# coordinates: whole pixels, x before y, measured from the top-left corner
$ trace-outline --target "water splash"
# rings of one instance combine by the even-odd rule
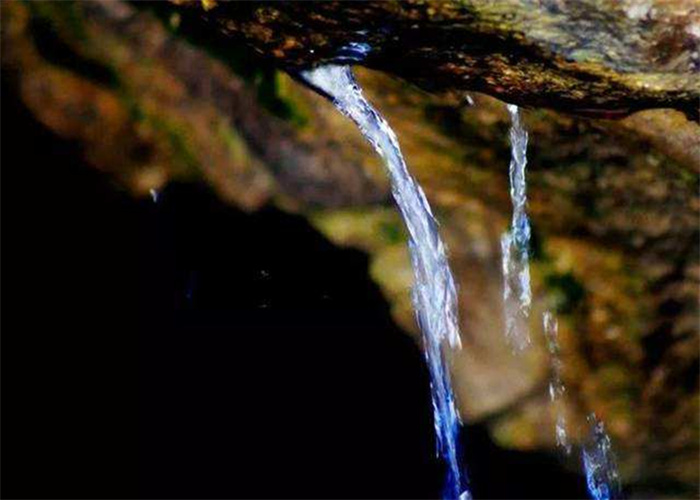
[[[589,436],[582,449],[582,458],[589,492],[593,500],[612,500],[621,497],[622,492],[615,458],[610,440],[604,429],[603,423],[596,418],[595,414],[591,414],[587,419],[591,427]]]
[[[527,163],[526,153],[528,140],[528,135],[521,122],[518,105],[507,105],[511,117],[510,140],[511,144],[510,181],[510,193],[513,206],[513,212],[510,230],[503,234],[501,239],[502,261],[502,268],[504,280],[504,301],[506,332],[506,338],[514,350],[521,351],[527,348],[531,343],[527,321],[530,312],[531,298],[529,259],[530,226],[526,211],[526,184],[525,171]]]
[[[438,452],[446,462],[448,470],[444,493],[445,498],[470,498],[459,460],[458,443],[459,421],[445,355],[445,347],[457,348],[461,346],[458,325],[456,288],[449,267],[444,246],[439,236],[437,224],[423,191],[408,171],[395,134],[385,120],[365,98],[349,67],[330,65],[304,72],[300,76],[305,82],[330,99],[339,110],[353,121],[384,161],[390,178],[394,198],[402,215],[409,233],[409,247],[415,279],[413,290],[413,300],[418,323],[422,332],[426,359],[431,377],[431,390]]]
[[[555,430],[555,435],[557,446],[568,456],[571,452],[572,447],[567,434],[567,426],[565,412],[565,400],[566,388],[562,379],[562,368],[563,368],[560,349],[558,341],[558,323],[556,317],[548,311],[543,314],[543,329],[550,357],[551,379],[549,385],[549,393],[550,399],[554,407],[556,417]]]
[[[336,53],[334,60],[339,64],[349,64],[358,63],[364,61],[371,52],[371,46],[364,42],[350,42]]]

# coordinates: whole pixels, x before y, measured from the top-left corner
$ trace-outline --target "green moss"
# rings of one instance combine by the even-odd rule
[[[601,381],[606,391],[611,394],[622,393],[628,392],[633,384],[632,378],[627,367],[621,364],[615,364],[611,363],[603,366],[599,369],[596,375],[596,378]]]
[[[28,6],[33,17],[39,19],[49,22],[59,31],[63,34],[74,38],[76,41],[83,42],[87,40],[87,30],[85,29],[82,8],[79,2],[72,0],[57,2],[24,0],[24,3]]]
[[[684,187],[695,190],[700,183],[700,174],[694,170],[692,165],[681,165],[675,161],[665,158],[663,165],[664,170],[677,176],[678,181],[684,185]]]
[[[250,155],[244,140],[237,132],[226,123],[223,120],[219,125],[218,130],[218,134],[226,146],[231,159],[235,163],[242,164],[248,162]]]
[[[99,85],[114,89],[118,87],[119,83],[118,75],[114,69],[96,60],[84,57],[69,46],[56,31],[53,25],[45,19],[33,19],[31,31],[35,47],[40,56],[51,64],[65,69]]]
[[[169,2],[134,2],[134,6],[148,10],[158,17],[166,28],[180,38],[201,49],[211,56],[223,62],[235,73],[254,87],[258,101],[267,111],[297,127],[302,127],[308,123],[309,119],[288,95],[279,71],[275,66],[261,58],[255,58],[247,47],[209,27],[203,26],[196,14],[189,11],[175,12]],[[173,22],[173,13],[178,13],[177,22]]]
[[[547,257],[544,250],[543,244],[543,240],[540,232],[537,226],[534,221],[530,218],[530,244],[529,249],[531,260],[536,261],[545,261]]]
[[[276,116],[285,120],[292,122],[295,126],[302,127],[308,123],[308,117],[302,113],[292,100],[285,95],[285,86],[278,70],[262,69],[257,75],[254,82],[256,86],[258,99],[262,106]]]
[[[223,62],[237,74],[249,82],[254,79],[261,68],[275,69],[263,61],[252,61],[249,51],[243,46],[235,41],[225,37],[216,30],[201,26],[198,14],[187,10],[180,12],[169,2],[143,2],[135,1],[131,4],[137,8],[151,13],[162,22],[168,31],[191,44],[201,49],[209,55]],[[177,21],[173,23],[173,14],[177,14]]]
[[[569,314],[573,312],[585,297],[585,289],[572,273],[569,272],[561,274],[551,273],[545,276],[545,285],[554,298],[557,312],[563,314]]]
[[[310,218],[313,224],[330,239],[338,244],[356,246],[370,252],[393,245],[403,245],[406,239],[404,227],[399,216],[394,210],[383,207],[377,207],[366,209],[321,210],[310,214]]]
[[[111,88],[117,88],[119,81],[118,75],[114,69],[97,60],[85,56],[80,50],[87,38],[80,6],[71,1],[64,2],[27,2],[31,15],[31,25],[30,32],[36,49],[40,56],[51,64],[61,67],[97,84]]]
[[[195,153],[193,153],[187,142],[188,133],[182,125],[166,117],[157,115],[144,109],[142,105],[130,94],[122,93],[121,98],[133,122],[138,123],[143,123],[152,129],[165,140],[172,152],[172,158],[181,165],[182,169],[181,174],[186,174],[199,169],[200,163]]]
[[[167,118],[152,115],[147,118],[149,123],[158,131],[162,133],[173,151],[173,157],[181,160],[186,170],[199,169],[199,162],[195,154],[191,151],[186,139],[187,134],[182,126]]]
[[[403,226],[398,223],[394,221],[390,221],[384,220],[379,223],[379,227],[382,237],[386,242],[391,244],[398,243],[405,241],[405,235],[403,230]]]

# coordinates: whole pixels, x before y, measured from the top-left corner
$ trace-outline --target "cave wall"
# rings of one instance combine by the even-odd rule
[[[502,101],[476,92],[473,107],[451,92],[431,93],[385,73],[360,68],[357,75],[367,94],[395,128],[410,167],[423,186],[439,220],[459,289],[464,349],[452,360],[460,409],[466,421],[487,421],[496,440],[504,446],[525,449],[553,449],[553,418],[547,397],[548,363],[540,326],[541,311],[553,309],[559,318],[569,419],[575,440],[581,438],[586,413],[595,412],[607,423],[629,491],[650,494],[661,484],[681,495],[698,489],[698,313],[700,205],[700,126],[677,109],[645,110],[620,120],[584,118],[532,106],[523,112],[530,135],[528,175],[529,210],[533,227],[533,349],[524,357],[513,357],[504,342],[499,237],[509,223],[507,115]],[[156,4],[133,5],[125,2],[25,2],[2,2],[2,72],[24,104],[58,136],[81,144],[86,160],[137,196],[146,196],[172,179],[206,179],[223,199],[251,212],[268,203],[305,216],[332,242],[362,249],[370,255],[372,275],[390,301],[396,322],[416,336],[409,292],[412,277],[401,222],[393,207],[381,164],[356,130],[331,105],[238,42],[221,47],[201,39],[201,26],[188,16]]]

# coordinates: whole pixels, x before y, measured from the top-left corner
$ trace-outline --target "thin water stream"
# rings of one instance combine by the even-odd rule
[[[424,193],[408,170],[395,134],[386,121],[365,98],[349,66],[328,65],[304,72],[300,76],[306,83],[330,99],[339,110],[353,121],[384,161],[391,183],[393,196],[402,215],[409,234],[409,247],[414,274],[413,299],[417,320],[422,332],[425,354],[431,377],[431,389],[438,451],[447,464],[447,475],[444,491],[444,498],[470,498],[460,460],[458,446],[460,422],[455,403],[448,365],[449,349],[461,348],[458,320],[456,287],[449,267],[444,245],[438,233],[438,226]]]
[[[507,107],[511,120],[510,134],[511,156],[509,170],[510,192],[513,209],[510,229],[502,235],[501,241],[504,288],[503,294],[505,315],[506,339],[516,353],[523,351],[531,345],[528,322],[532,300],[529,265],[531,228],[527,213],[527,191],[526,174],[528,135],[522,123],[519,107],[510,103]],[[590,431],[583,444],[581,451],[584,471],[590,496],[594,500],[611,500],[620,496],[621,490],[616,463],[609,436],[605,432],[603,424],[593,414],[589,417]],[[546,311],[543,316],[543,329],[550,356],[551,379],[549,385],[550,399],[555,411],[555,437],[557,446],[567,455],[571,454],[572,446],[568,435],[564,401],[566,389],[562,377],[563,368],[558,339],[558,322],[552,313]]]
[[[592,413],[588,418],[589,430],[581,445],[581,454],[582,464],[590,497],[594,500],[612,500],[621,497],[622,491],[615,457],[610,439],[604,428],[604,424]],[[573,447],[568,434],[565,410],[565,402],[566,388],[562,377],[563,365],[558,338],[558,323],[556,317],[548,311],[543,314],[543,329],[550,357],[551,376],[549,386],[550,400],[555,412],[555,437],[557,446],[565,455],[570,455]]]
[[[592,500],[613,500],[623,496],[615,457],[610,439],[605,431],[603,422],[598,419],[594,413],[588,416],[590,428],[589,435],[582,449],[582,459],[587,485]]]
[[[549,392],[551,404],[554,406],[555,416],[555,436],[557,446],[567,455],[571,453],[571,444],[568,437],[564,398],[566,393],[566,389],[562,379],[562,371],[563,367],[558,339],[558,323],[556,317],[548,311],[543,314],[543,325],[544,333],[550,357],[550,362],[551,376],[549,384]]]
[[[503,234],[501,241],[504,288],[503,292],[507,341],[515,351],[524,351],[531,343],[528,325],[528,320],[531,303],[531,295],[529,261],[530,225],[526,210],[527,201],[526,188],[526,175],[528,134],[522,123],[518,106],[509,104],[507,107],[511,118],[510,138],[511,146],[511,158],[509,170],[510,192],[513,208],[510,230]]]
[[[409,235],[409,248],[415,279],[412,294],[417,320],[422,333],[425,355],[431,378],[431,392],[438,452],[448,465],[443,498],[471,499],[460,457],[458,439],[461,422],[457,413],[448,364],[450,350],[461,347],[458,321],[456,288],[436,221],[423,191],[408,170],[395,134],[386,121],[365,98],[349,66],[327,65],[303,72],[298,76],[318,92],[331,100],[337,109],[353,121],[384,161],[391,183],[393,196],[402,215]],[[519,109],[516,105],[507,105],[512,122],[510,132],[511,150],[510,179],[513,208],[511,227],[501,238],[507,340],[516,352],[526,349],[531,343],[527,322],[531,306],[529,259],[530,226],[526,210],[527,201],[525,172],[528,135],[522,124]],[[619,495],[619,481],[609,439],[600,422],[592,415],[590,434],[582,448],[582,459],[590,495],[595,500],[608,500]],[[567,455],[571,451],[563,408],[564,386],[561,374],[562,368],[557,337],[557,321],[551,313],[545,313],[543,320],[544,332],[551,358],[552,378],[550,385],[550,397],[556,409],[556,442]]]

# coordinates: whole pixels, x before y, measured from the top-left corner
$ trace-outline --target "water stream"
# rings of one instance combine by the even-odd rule
[[[425,355],[431,378],[431,392],[438,454],[444,459],[447,469],[443,498],[471,499],[460,457],[458,439],[461,423],[456,408],[448,364],[450,350],[461,347],[458,321],[456,288],[436,221],[423,191],[408,170],[395,134],[386,121],[365,98],[348,65],[329,65],[302,72],[299,77],[318,92],[331,100],[338,110],[352,120],[384,161],[391,183],[393,196],[402,215],[409,235],[408,244],[415,278],[412,294],[417,320],[422,333]],[[503,234],[501,241],[507,340],[515,351],[522,351],[531,344],[527,321],[531,305],[529,262],[530,226],[526,211],[526,182],[525,175],[528,135],[521,122],[519,108],[514,105],[507,105],[512,121],[510,132],[511,152],[510,178],[513,212],[510,230]],[[589,418],[590,432],[581,449],[584,470],[590,495],[595,500],[609,500],[620,495],[620,486],[611,444],[601,422],[593,415]],[[565,392],[557,333],[557,319],[547,311],[543,317],[544,333],[550,355],[552,376],[549,386],[550,397],[556,413],[555,433],[557,445],[568,455],[572,448],[567,434],[563,400]]]
[[[589,435],[582,449],[582,459],[587,485],[592,500],[613,500],[622,496],[622,491],[617,466],[610,439],[605,431],[603,422],[597,419],[594,413],[588,417],[590,428]]]
[[[572,448],[568,438],[564,399],[566,391],[562,378],[562,363],[558,338],[558,323],[556,317],[548,311],[543,314],[543,329],[550,357],[551,378],[549,384],[549,389],[550,401],[554,407],[555,415],[555,436],[557,445],[566,455],[570,454]]]
[[[391,182],[393,196],[403,217],[409,236],[409,247],[414,274],[413,299],[417,320],[422,333],[425,355],[431,378],[431,388],[438,453],[447,463],[447,475],[443,496],[447,498],[470,498],[460,461],[458,446],[460,422],[455,403],[448,366],[449,349],[461,347],[458,322],[456,286],[449,267],[444,245],[438,233],[438,226],[424,193],[408,170],[395,134],[386,121],[365,98],[349,66],[330,65],[303,72],[300,76],[306,83],[331,100],[338,109],[355,123],[361,132],[383,159]]]
[[[525,171],[527,163],[526,150],[527,152],[528,135],[522,124],[518,105],[507,105],[511,119],[510,138],[511,146],[511,158],[509,171],[510,181],[510,192],[513,208],[510,230],[503,234],[501,241],[504,288],[503,292],[507,341],[515,351],[524,351],[531,343],[528,326],[528,319],[531,303],[531,296],[529,262],[530,225],[526,211],[527,200]]]
[[[594,413],[588,416],[589,430],[581,445],[581,456],[583,468],[590,497],[594,500],[612,500],[623,496],[615,457],[612,448],[611,440],[605,431],[603,422],[598,419]],[[558,323],[556,317],[548,311],[543,314],[543,329],[550,357],[551,376],[549,386],[550,399],[555,411],[555,436],[557,447],[567,455],[571,455],[572,445],[568,436],[565,409],[565,399],[566,390],[562,377],[562,371],[563,367],[558,338]]]

